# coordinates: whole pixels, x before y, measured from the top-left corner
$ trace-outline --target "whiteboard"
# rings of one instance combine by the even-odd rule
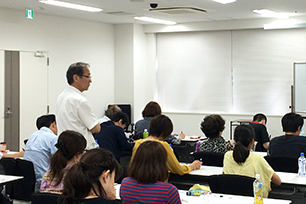
[[[302,63],[294,63],[294,101],[293,99],[294,107],[294,112],[299,113],[303,113],[304,116],[306,112],[306,62]]]

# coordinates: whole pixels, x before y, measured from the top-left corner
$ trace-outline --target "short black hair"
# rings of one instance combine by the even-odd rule
[[[37,118],[36,122],[36,126],[38,130],[42,128],[42,127],[46,127],[49,128],[52,123],[56,121],[55,116],[54,114],[50,114],[46,115],[43,115]]]
[[[114,122],[119,122],[120,118],[122,120],[122,124],[128,126],[130,123],[129,119],[127,114],[121,111],[120,112],[116,112],[112,117],[111,120]]]
[[[253,116],[253,121],[262,122],[260,121],[265,120],[267,124],[267,118],[264,114],[260,113],[257,113],[257,114]]]
[[[222,133],[225,128],[225,121],[221,116],[217,114],[213,114],[213,115],[206,116],[201,123],[201,127],[200,128],[205,135],[206,137],[211,138],[215,138],[219,136],[219,135],[221,131]]]
[[[70,65],[66,73],[66,75],[67,81],[69,85],[73,84],[74,80],[73,77],[75,74],[78,75],[81,79],[83,76],[84,72],[83,68],[88,67],[89,69],[90,65],[88,63],[80,62],[76,62],[78,63],[74,63]]]
[[[289,113],[285,114],[282,118],[281,121],[284,133],[285,132],[296,132],[298,129],[298,127],[302,128],[304,123],[302,116],[298,114],[289,112],[291,113]]]

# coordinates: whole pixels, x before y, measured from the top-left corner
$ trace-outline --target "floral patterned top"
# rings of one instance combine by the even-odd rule
[[[225,154],[227,151],[232,150],[233,150],[233,147],[230,141],[225,141],[225,139],[221,136],[219,136],[215,138],[207,138],[201,143],[200,147],[200,151],[205,152],[211,152]]]
[[[59,185],[56,185],[56,182],[52,181],[51,180],[50,170],[47,172],[46,173],[43,178],[41,183],[40,192],[47,193],[62,194],[62,191],[64,187],[63,182],[64,179],[68,171],[70,170],[71,166],[68,166],[63,169],[63,174],[64,172],[63,178]]]

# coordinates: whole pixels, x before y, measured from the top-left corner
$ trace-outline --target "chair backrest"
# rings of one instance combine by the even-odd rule
[[[0,164],[3,168],[5,175],[15,175],[16,161],[14,158],[4,158],[0,159]],[[6,191],[7,194],[11,194],[13,190],[13,183],[9,183],[5,185]]]
[[[24,178],[13,183],[13,187],[12,192],[8,193],[9,194],[11,199],[13,199],[29,201],[31,200],[31,195],[34,193],[35,189],[35,185],[36,181],[33,163],[30,161],[25,160],[21,159],[16,159],[16,164],[15,171],[14,175],[19,176],[23,176]]]
[[[298,173],[298,159],[294,157],[288,157],[270,156],[264,156],[265,159],[274,170],[274,171],[289,172],[294,173]]]
[[[32,196],[32,202],[30,203],[35,204],[57,204],[58,202],[59,196],[60,196],[59,194],[43,193],[34,193]]]
[[[210,176],[208,180],[211,191],[214,193],[230,194],[234,195],[253,196],[253,183],[255,179],[250,177],[243,176],[237,175],[228,175],[222,174],[224,175],[216,175]]]
[[[172,145],[173,150],[179,162],[186,162],[190,163],[194,161],[194,159],[192,155],[190,154],[195,151],[195,146],[193,146],[189,143],[186,143],[186,144],[182,146],[183,145]]]
[[[203,159],[202,160],[202,165],[214,166],[223,167],[223,164],[224,154],[217,153],[211,152],[194,152],[193,155],[194,159],[197,160]]]

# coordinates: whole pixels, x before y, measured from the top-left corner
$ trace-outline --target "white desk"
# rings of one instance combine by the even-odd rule
[[[21,176],[17,176],[5,175],[1,175],[0,173],[0,184],[4,184],[12,181],[18,180],[24,178]]]
[[[248,203],[253,204],[253,197],[241,196],[221,194],[202,195],[200,196],[187,196],[186,193],[187,191],[183,190],[179,190],[180,197],[182,201],[182,203],[187,204],[202,204],[209,203],[211,204],[216,203],[237,204],[244,204]],[[264,203],[267,204],[289,204],[292,202],[289,200],[282,200],[278,199],[264,198]],[[116,198],[120,200],[119,192],[120,188],[120,184],[116,184],[118,185],[115,185],[116,193]]]
[[[186,191],[179,190],[181,199],[182,199],[182,203],[195,204],[203,204],[207,203],[212,204],[218,203],[231,204],[245,204],[250,203],[248,204],[253,204],[255,198],[246,196],[241,196],[222,194],[216,194],[214,193],[210,195],[192,196],[188,196],[186,195]],[[289,200],[273,199],[269,198],[264,198],[264,204],[289,204],[292,202]]]
[[[287,184],[297,185],[302,186],[306,186],[306,177],[299,177],[297,173],[279,172],[275,172],[280,178],[282,183]],[[205,176],[207,177],[208,176],[222,174],[223,167],[205,166],[203,164],[199,170],[194,170],[189,173],[190,175]]]

